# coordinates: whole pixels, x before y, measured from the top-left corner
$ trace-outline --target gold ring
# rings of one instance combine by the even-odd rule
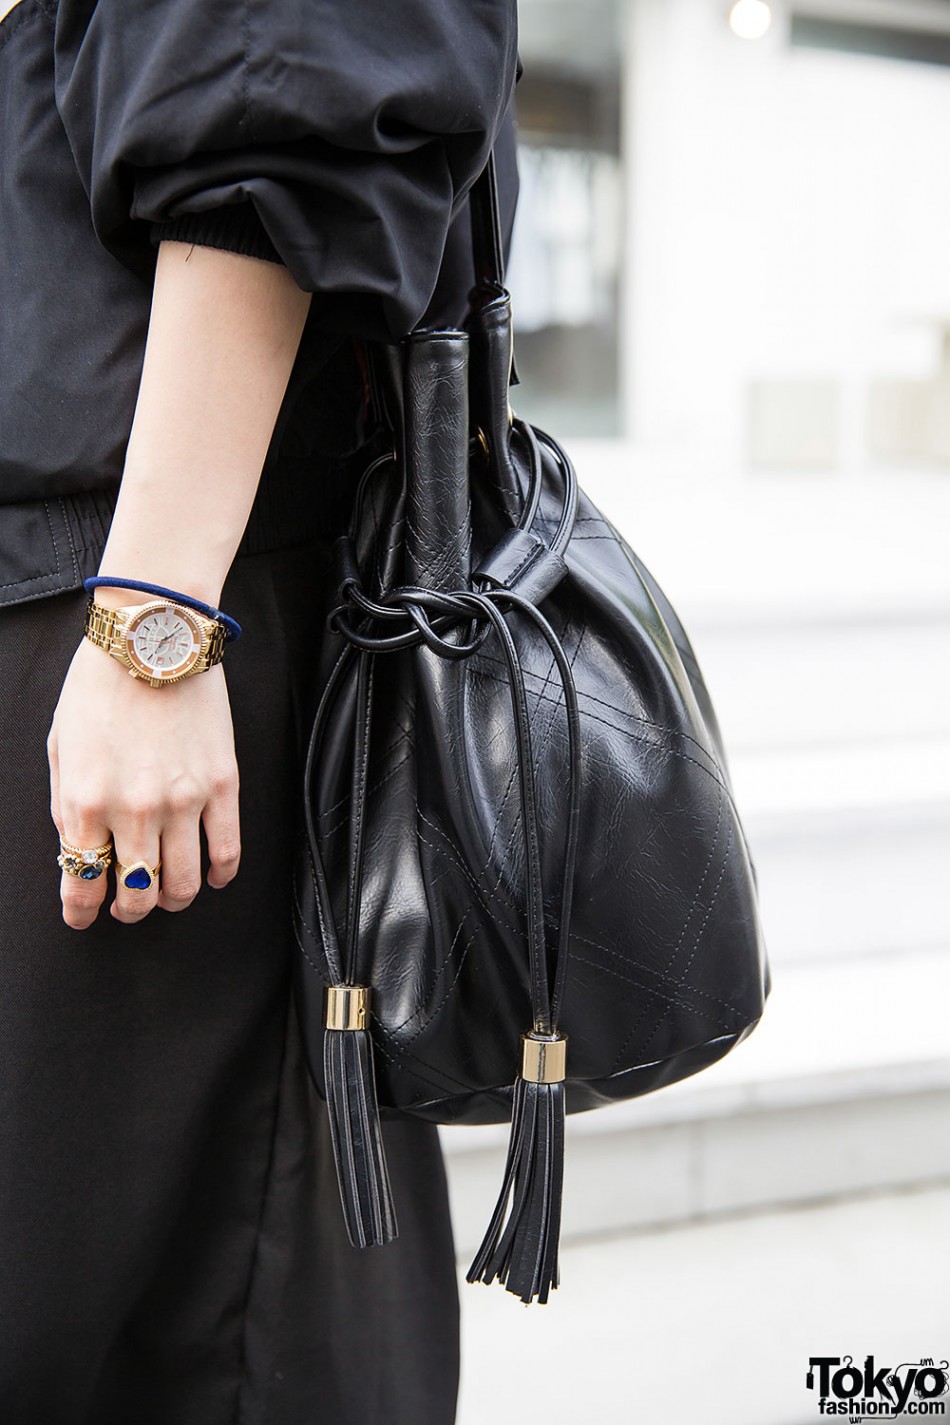
[[[57,862],[62,869],[71,875],[84,880],[95,880],[111,865],[113,848],[111,840],[95,848],[82,848],[74,846],[60,838],[60,852],[57,857]]]
[[[117,861],[116,866],[118,883],[128,889],[142,891],[150,889],[157,878],[161,864],[160,860],[154,867],[150,867],[147,861],[139,860],[134,862],[126,864]]]

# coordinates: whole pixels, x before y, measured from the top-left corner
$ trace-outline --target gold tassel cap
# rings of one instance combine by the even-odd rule
[[[363,1030],[368,1028],[370,991],[368,987],[339,985],[327,987],[325,1006],[325,1028],[336,1030]]]
[[[567,1038],[558,1036],[545,1038],[531,1034],[522,1035],[523,1055],[521,1077],[530,1083],[545,1084],[561,1083],[566,1078],[566,1056]]]

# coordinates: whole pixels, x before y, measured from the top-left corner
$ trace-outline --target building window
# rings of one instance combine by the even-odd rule
[[[594,0],[583,7],[561,0],[522,0],[520,30],[524,74],[517,91],[521,193],[508,276],[512,294],[518,371],[522,382],[513,399],[519,413],[543,426],[548,422],[563,435],[615,435],[620,427],[618,361],[623,197],[620,108],[621,20],[617,0]]]

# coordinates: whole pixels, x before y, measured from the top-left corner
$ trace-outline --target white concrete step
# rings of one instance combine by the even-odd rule
[[[886,621],[901,616],[913,621],[950,606],[950,560],[946,557],[950,524],[950,481],[942,472],[866,470],[855,476],[742,472],[709,452],[640,449],[622,441],[571,441],[568,446],[582,486],[616,525],[658,579],[698,643],[707,628],[758,623],[765,631],[792,617],[812,623],[841,618]]]
[[[763,923],[772,959],[779,967],[851,957],[898,956],[950,946],[950,915],[946,891],[950,861],[950,803],[937,802],[932,806],[872,806],[865,810],[806,812],[743,816],[758,874]]]
[[[950,737],[950,606],[897,613],[877,609],[858,615],[805,619],[794,607],[773,617],[767,627],[734,614],[728,622],[710,626],[704,621],[690,631],[730,749],[735,752],[759,754],[796,748],[873,750],[874,744],[893,752],[920,739],[922,744]]]

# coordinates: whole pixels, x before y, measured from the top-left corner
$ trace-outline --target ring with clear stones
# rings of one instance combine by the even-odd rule
[[[93,848],[82,848],[71,845],[60,838],[60,852],[57,857],[57,863],[67,873],[80,879],[89,880],[97,879],[111,864],[113,847],[111,841]]]

